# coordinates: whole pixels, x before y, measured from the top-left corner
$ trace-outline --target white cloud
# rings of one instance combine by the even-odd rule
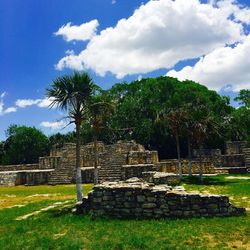
[[[17,108],[15,107],[10,107],[8,108],[3,112],[7,114],[8,113],[12,113],[17,111]]]
[[[48,108],[51,104],[51,103],[53,100],[53,98],[46,98],[42,99],[18,99],[16,102],[16,106],[21,108],[25,108],[26,107],[35,105],[42,108]]]
[[[241,43],[238,44],[234,47],[225,47],[219,48],[215,50],[207,55],[201,58],[193,67],[189,66],[185,67],[179,71],[172,70],[167,73],[167,75],[179,78],[181,80],[189,79],[192,80],[197,81],[208,86],[209,88],[217,90],[217,91],[226,86],[231,86],[232,91],[238,91],[243,88],[250,89],[250,35],[248,35],[246,39]]]
[[[37,106],[42,108],[46,108],[50,107],[51,103],[53,102],[53,98],[43,98],[45,99],[41,99],[39,103],[38,102]]]
[[[41,100],[39,99],[34,99],[36,100],[32,99],[18,99],[15,104],[16,104],[17,107],[23,108],[34,105],[38,104]]]
[[[99,26],[98,20],[94,19],[96,20],[89,21],[91,22],[84,23],[78,26],[76,25],[72,25],[70,22],[60,27],[58,31],[54,33],[57,36],[63,36],[63,37],[67,42],[75,40],[81,41],[85,41],[89,40],[96,35],[96,31],[98,26]]]
[[[50,128],[50,129],[55,130],[60,129],[66,126],[67,125],[65,121],[58,121],[54,122],[44,121],[39,124],[43,127]]]
[[[91,69],[103,77],[108,72],[113,72],[119,79],[129,74],[137,74],[147,73],[162,68],[172,68],[178,61],[199,57],[209,53],[216,49],[241,40],[243,36],[243,29],[242,24],[234,21],[229,18],[231,14],[223,8],[217,7],[210,4],[202,4],[197,0],[160,0],[156,1],[150,1],[136,10],[132,16],[127,19],[121,19],[115,27],[110,27],[102,31],[91,39],[86,48],[78,55],[70,54],[61,59],[55,67],[60,70],[65,68],[69,68],[78,70]]]
[[[16,112],[18,110],[14,107],[10,107],[6,109],[4,109],[4,102],[3,100],[6,95],[6,92],[4,92],[0,94],[0,116],[10,113]]]
[[[236,0],[221,0],[216,3],[217,6],[223,11],[225,15],[232,15],[236,22],[237,21],[247,24],[250,24],[250,9],[249,7],[240,5]]]
[[[112,4],[116,4],[116,0],[112,0],[111,3]]]

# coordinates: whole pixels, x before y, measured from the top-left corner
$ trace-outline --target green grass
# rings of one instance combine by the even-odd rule
[[[246,216],[225,218],[206,218],[155,220],[120,220],[107,218],[93,220],[88,216],[76,215],[70,212],[75,202],[75,185],[62,185],[60,186],[44,186],[26,187],[22,186],[14,187],[0,187],[0,249],[10,249],[10,250],[21,249],[139,249],[250,249],[250,213],[248,211]],[[200,185],[195,177],[191,181],[185,178],[184,183],[185,188],[190,191],[194,191],[227,194],[232,202],[239,206],[243,206],[250,209],[250,180],[232,179],[227,179],[226,176],[205,177],[204,185]],[[25,220],[17,221],[16,218],[36,211],[55,203],[56,201],[70,200],[69,206],[63,208],[63,205],[31,217]],[[91,189],[92,185],[84,185],[83,189],[87,192]],[[23,204],[26,206],[20,207],[5,208],[19,204]],[[44,195],[49,193],[49,197]]]

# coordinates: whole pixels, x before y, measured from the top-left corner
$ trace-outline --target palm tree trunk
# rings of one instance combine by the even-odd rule
[[[188,174],[190,178],[192,175],[192,166],[191,151],[191,143],[190,136],[188,136]]]
[[[180,136],[176,135],[176,142],[177,150],[178,162],[178,166],[179,178],[182,179],[182,166],[180,152],[180,148],[179,137]]]
[[[95,134],[94,139],[94,183],[95,185],[98,184],[98,161],[97,146],[97,137]]]
[[[82,192],[82,179],[81,172],[80,155],[80,124],[78,121],[76,124],[76,134],[77,138],[76,143],[76,184],[77,198],[77,202],[82,202],[83,197]]]
[[[201,183],[203,182],[203,178],[202,165],[202,147],[200,144],[199,151],[199,179]]]

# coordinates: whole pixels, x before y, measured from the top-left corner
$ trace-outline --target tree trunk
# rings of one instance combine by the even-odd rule
[[[190,178],[192,175],[192,163],[191,148],[191,141],[189,135],[188,138],[188,174]]]
[[[199,149],[199,179],[201,183],[203,182],[203,178],[202,165],[202,146],[200,146]]]
[[[82,202],[83,197],[82,190],[82,178],[81,174],[80,155],[80,123],[78,122],[76,122],[76,134],[77,138],[76,143],[76,184],[77,198],[77,202]]]
[[[97,137],[95,134],[94,139],[94,183],[95,185],[98,184],[98,159],[97,144]]]
[[[180,152],[180,148],[179,137],[180,136],[176,135],[176,144],[177,148],[178,162],[178,166],[179,178],[182,179],[182,166]]]

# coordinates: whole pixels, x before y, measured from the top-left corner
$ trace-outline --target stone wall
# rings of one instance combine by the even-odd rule
[[[121,169],[121,180],[125,180],[134,177],[142,178],[143,176],[143,172],[151,171],[155,171],[156,170],[156,166],[153,164],[139,164],[135,165],[123,165]]]
[[[94,167],[85,167],[87,168],[82,168],[81,171],[82,179],[82,183],[94,183]]]
[[[78,211],[84,211],[89,210],[93,217],[108,216],[118,218],[136,218],[140,219],[145,218],[166,218],[175,217],[179,218],[192,217],[232,216],[244,214],[245,209],[241,208],[237,208],[230,203],[228,197],[221,195],[208,195],[194,194],[186,193],[181,187],[174,188],[164,185],[155,185],[141,182],[136,178],[124,182],[111,182],[95,186],[92,192],[88,193],[88,199],[84,199],[82,204]]]
[[[39,169],[39,164],[22,164],[18,165],[0,165],[0,171],[11,171],[26,170],[32,170]]]
[[[226,142],[226,150],[225,154],[230,155],[238,154],[242,154],[245,148],[246,148],[247,142],[245,141],[228,141],[230,142]]]
[[[245,166],[245,155],[243,154],[236,154],[232,155],[222,155],[221,159],[222,159],[221,163],[221,167],[240,167]]]
[[[174,159],[172,160],[168,160],[160,161],[158,165],[157,166],[157,171],[162,172],[174,173],[178,174],[178,160]],[[203,174],[215,174],[215,166],[209,161],[205,162],[204,160],[202,163],[202,168]],[[198,160],[194,161],[193,159],[192,164],[192,173],[194,174],[198,174],[199,172],[199,162]],[[182,160],[182,173],[184,174],[188,174],[188,161],[186,160]]]
[[[202,150],[197,149],[193,149],[193,158],[195,158],[195,160],[198,160],[201,153],[202,161],[206,162],[210,162],[216,167],[220,167],[221,165],[221,155],[222,157],[221,150],[219,149],[200,149]]]
[[[52,170],[46,169],[48,170],[28,170],[10,171],[0,172],[0,186],[9,186],[28,185],[38,185],[47,184],[49,178],[54,170],[50,169]]]
[[[50,156],[46,157],[39,157],[39,165],[38,163],[39,167],[37,168],[42,169],[54,169],[58,167],[59,166],[61,157],[55,156],[52,157]]]
[[[146,164],[154,164],[159,162],[158,156],[158,152],[156,151],[150,151],[146,150],[144,151],[130,151],[128,154],[128,165]]]
[[[0,186],[15,186],[18,173],[8,172],[0,172]]]

